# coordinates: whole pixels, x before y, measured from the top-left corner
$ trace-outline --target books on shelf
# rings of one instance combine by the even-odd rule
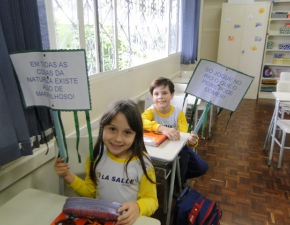
[[[260,91],[265,92],[274,92],[276,91],[277,79],[262,79],[261,87]]]
[[[162,143],[167,139],[167,136],[161,133],[150,131],[151,132],[147,131],[144,131],[143,133],[143,137],[145,145],[155,146],[156,147],[160,145]]]
[[[277,79],[262,79],[262,84],[272,85],[276,85],[277,83]]]
[[[265,84],[261,84],[261,91],[264,92],[275,92],[276,90],[276,84],[274,85]]]

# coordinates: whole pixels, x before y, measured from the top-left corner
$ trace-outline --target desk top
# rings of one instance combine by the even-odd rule
[[[276,100],[285,101],[290,101],[290,93],[284,92],[272,92],[272,94]]]
[[[192,95],[188,94],[187,98],[188,100],[188,105],[194,105],[195,103],[196,97]],[[174,95],[177,96],[182,96],[184,99],[185,93],[181,93],[175,92]],[[198,99],[197,104],[198,105],[200,105],[201,101],[201,99]]]
[[[177,83],[183,83],[187,84],[189,82],[190,78],[191,77],[177,77],[173,79],[172,82]]]
[[[180,131],[181,139],[177,141],[170,141],[169,139],[165,140],[162,144],[157,147],[151,146],[146,145],[146,148],[151,158],[157,160],[167,162],[172,162],[176,157],[182,148],[186,143],[188,139],[189,135],[189,133],[185,133],[181,132]]]
[[[0,207],[0,224],[6,224],[33,225],[37,225],[41,224],[48,225],[59,215],[62,210],[64,204],[67,197],[34,189],[29,188],[23,191],[17,195],[9,201]],[[148,217],[142,216],[135,221],[133,225],[160,225],[160,221],[156,219]]]

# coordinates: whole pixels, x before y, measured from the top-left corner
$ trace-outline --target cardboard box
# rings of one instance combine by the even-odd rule
[[[288,16],[288,12],[272,12],[271,17],[274,18],[287,18]]]
[[[281,28],[280,29],[280,34],[290,34],[290,27],[283,27]]]

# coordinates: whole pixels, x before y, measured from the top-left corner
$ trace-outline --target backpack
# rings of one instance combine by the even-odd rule
[[[211,200],[194,190],[190,190],[190,186],[187,186],[180,195],[177,199],[175,207],[173,222],[174,225],[218,225],[222,215],[222,211],[218,208],[216,202]]]

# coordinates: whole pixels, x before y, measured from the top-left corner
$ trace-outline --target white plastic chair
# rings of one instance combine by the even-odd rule
[[[184,97],[180,96],[176,96],[176,94],[171,101],[171,104],[182,110],[183,110],[183,111],[186,115],[187,103],[188,105],[188,100],[186,97],[185,102],[184,101]],[[184,104],[182,103],[184,102]]]
[[[289,80],[285,81],[287,80],[283,81],[285,80],[280,80],[277,84],[277,92],[290,92],[290,80],[288,81]]]
[[[176,93],[184,93],[186,89],[187,85],[188,84],[182,83],[174,83],[175,94]]]
[[[290,72],[281,72],[280,74],[280,78],[277,84],[276,89],[277,92],[290,92]],[[279,112],[281,116],[280,115],[279,119],[283,119],[286,112],[288,115],[290,112],[290,103],[281,103],[280,106]]]
[[[174,83],[175,92],[175,96],[179,94],[180,93],[185,93],[185,92],[187,85],[188,84],[182,83]],[[187,106],[188,110],[191,110],[191,108],[189,105]],[[185,110],[184,112],[186,115],[187,117],[187,113]],[[187,100],[189,98],[188,96]],[[185,72],[187,72],[186,70]],[[190,72],[189,70],[188,72]]]
[[[185,92],[187,85],[188,84],[180,83],[174,83],[175,91],[176,94],[181,93],[185,93]],[[198,114],[198,111],[203,111],[205,109],[206,103],[206,102],[202,100],[202,102],[201,100],[199,105],[198,103],[196,114]],[[213,106],[211,106],[210,115],[211,113],[209,124],[209,139],[211,135],[212,124],[212,120]],[[191,77],[193,71],[182,71],[184,72],[188,72],[185,76],[189,74],[190,74]],[[189,114],[188,112],[189,117],[191,113],[191,108],[192,107],[188,106]],[[196,115],[195,118],[195,120],[198,120],[198,115]],[[202,136],[202,139],[204,139],[206,138]],[[197,123],[197,121],[194,122]]]
[[[289,80],[279,80],[276,86],[276,91],[279,92],[286,92],[290,93],[290,77],[289,75]],[[279,119],[283,119],[286,112],[288,115],[290,112],[290,103],[282,103],[281,102],[279,111],[280,115]],[[286,74],[284,78],[287,78]],[[283,73],[282,71],[281,75]],[[290,73],[289,74],[290,76]]]
[[[186,98],[184,105],[183,104],[184,98],[181,96],[174,96],[172,100],[171,99],[171,104],[179,108],[180,109],[182,109],[184,113],[186,113],[187,105],[188,98],[187,100]],[[144,110],[148,109],[153,103],[154,105],[154,103],[152,99],[151,93],[149,92],[147,93],[146,93],[145,97]]]
[[[152,104],[154,104],[153,100],[152,99],[151,93],[149,92],[148,91],[145,95],[144,110],[148,109]]]
[[[290,146],[285,147],[286,134],[289,134],[290,132],[290,120],[280,119],[278,120],[277,121],[277,126],[282,132],[282,137],[281,139],[275,138],[275,142],[280,146],[280,151],[279,155],[278,168],[281,168],[282,161],[284,150],[285,149],[290,149]]]
[[[187,85],[188,84],[180,83],[174,83],[175,93],[177,96],[180,93],[185,93],[185,92]],[[203,110],[203,109],[200,104],[197,105],[198,109],[199,110]],[[189,113],[191,113],[191,109],[190,105],[186,106],[188,107]],[[191,71],[182,71],[185,72],[193,72]],[[187,99],[191,97],[189,95]],[[186,111],[185,114],[187,115]],[[199,117],[194,118],[196,119]],[[196,112],[197,114],[197,111]]]
[[[285,82],[286,80],[290,81],[290,72],[281,72],[280,75],[280,81],[284,80]]]
[[[285,147],[286,134],[290,134],[290,120],[284,119],[284,117],[285,113],[289,114],[290,110],[290,102],[286,102],[282,101],[283,102],[280,102],[279,106],[275,106],[277,113],[276,123],[277,127],[275,129],[274,125],[275,123],[275,119],[273,116],[274,120],[270,123],[273,123],[271,128],[270,129],[272,133],[273,131],[272,137],[277,144],[279,145],[280,149],[278,165],[278,168],[281,168],[282,161],[284,150],[285,149],[290,149],[290,146]],[[289,100],[290,98],[290,73],[281,72],[280,79],[277,84],[276,88],[277,92],[284,92],[289,93]],[[272,158],[273,151],[274,146],[271,145],[270,154],[269,159],[268,166],[270,166]],[[275,131],[279,131],[278,135],[277,136]],[[282,132],[282,136],[281,138],[281,134]],[[280,118],[279,116],[280,113]]]

